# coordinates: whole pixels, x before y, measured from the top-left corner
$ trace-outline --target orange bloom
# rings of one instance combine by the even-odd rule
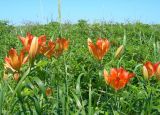
[[[19,38],[23,45],[25,50],[28,52],[29,52],[29,56],[31,59],[35,57],[37,53],[41,52],[39,51],[41,46],[42,48],[43,44],[44,46],[46,42],[46,36],[44,35],[41,36],[37,38],[38,37],[35,37],[29,33],[28,32],[26,38],[19,36]]]
[[[4,64],[6,69],[11,69],[13,72],[21,70],[20,69],[20,68],[22,65],[23,64],[27,61],[28,57],[27,55],[25,58],[25,54],[24,50],[21,50],[20,55],[18,55],[16,50],[12,48],[9,50],[9,57],[6,57],[5,60],[5,64]]]
[[[159,66],[160,62],[158,62],[154,64],[152,62],[148,61],[143,65],[143,75],[146,79],[150,79],[152,76],[156,75],[157,78],[160,74],[160,67]]]
[[[129,82],[130,78],[134,77],[134,74],[132,73],[130,73],[125,70],[121,67],[122,68],[112,68],[110,71],[110,76],[108,73],[104,68],[104,76],[106,83],[113,87],[115,90],[118,90],[124,87],[125,87],[125,85]]]
[[[32,34],[28,33],[27,32],[26,38],[24,37],[18,36],[19,39],[22,43],[25,49],[25,50],[29,51],[32,40],[34,36]]]
[[[48,43],[48,45],[43,46],[45,45],[43,45],[40,50],[40,53],[44,54],[47,58],[49,58],[53,55],[55,48],[55,43],[54,42],[50,40]]]
[[[88,47],[90,52],[99,60],[101,60],[107,52],[109,50],[110,42],[106,39],[99,38],[96,43],[96,44],[93,43],[91,39],[88,38]]]
[[[54,55],[57,59],[63,52],[64,51],[68,49],[69,41],[64,38],[57,38],[56,43],[55,52],[54,50]]]
[[[29,56],[31,59],[34,58],[38,51],[38,39],[35,37],[34,37],[31,43],[29,51]]]

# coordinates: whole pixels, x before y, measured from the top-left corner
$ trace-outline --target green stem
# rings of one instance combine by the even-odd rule
[[[92,115],[92,93],[91,89],[92,85],[91,83],[91,79],[90,78],[89,89],[89,102],[88,111],[88,115]]]
[[[29,110],[31,115],[33,115],[33,112],[29,103],[29,100],[27,103],[27,106]]]
[[[65,107],[66,103],[66,99],[65,92],[66,94],[65,90],[66,92],[65,85],[64,83],[63,85],[63,89],[62,92],[63,90],[62,95],[64,96],[61,97],[62,103],[62,115],[65,115],[66,113],[66,105]]]
[[[59,28],[59,36],[61,39],[62,35],[62,31],[61,20],[61,0],[58,0],[58,21],[60,25]]]
[[[68,115],[69,111],[69,105],[68,107],[69,104],[68,99],[69,101],[68,96],[68,79],[67,70],[68,72],[67,68],[65,55],[64,54],[64,58],[63,62],[64,60],[65,72],[65,84],[66,98],[66,103],[65,101],[66,105],[66,115]]]
[[[148,80],[144,82],[143,85],[144,91],[146,92],[147,96],[145,98],[145,102],[144,100],[145,104],[144,103],[145,107],[144,105],[144,110],[146,113],[144,114],[150,115],[151,111],[152,99],[152,90],[150,90],[150,81]]]
[[[4,93],[5,90],[6,92],[6,86],[7,88],[5,81],[2,81],[5,83],[2,83],[2,89],[0,89],[0,115],[2,114],[3,103],[5,98]],[[1,84],[1,83],[0,82],[0,84]]]
[[[146,88],[148,96],[147,99],[148,100],[147,103],[148,101],[147,106],[148,113],[146,114],[150,115],[151,114],[152,102],[152,90],[150,84],[150,82],[149,79],[147,83],[148,85],[147,84],[148,88]]]
[[[26,114],[26,109],[24,105],[23,99],[22,98],[18,96],[18,98],[20,102],[21,107],[24,114]]]
[[[29,60],[30,64],[29,62],[30,69],[34,66],[34,62],[35,58],[30,59],[32,58],[30,58]]]
[[[115,99],[116,107],[116,111],[119,110],[119,104],[120,98],[117,91],[115,91]]]
[[[58,20],[60,24],[61,22],[61,0],[58,0]]]
[[[103,58],[100,62],[100,70],[103,70]]]
[[[68,83],[67,76],[65,81],[66,91],[66,115],[68,115],[69,110],[68,103]]]
[[[59,100],[60,102],[59,97],[59,84],[57,79],[57,113],[60,114],[59,108],[60,110]]]

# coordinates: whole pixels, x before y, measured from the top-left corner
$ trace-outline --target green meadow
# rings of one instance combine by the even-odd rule
[[[0,21],[0,114],[5,115],[160,115],[160,82],[154,74],[150,79],[145,79],[143,72],[143,64],[149,61],[155,63],[160,61],[160,25],[144,24],[139,22],[133,23],[128,22],[126,23],[114,23],[110,22],[89,23],[84,20],[79,20],[78,22],[73,24],[68,22],[61,24],[57,22],[51,22],[47,24],[29,23],[19,26],[11,25],[6,21]],[[60,37],[70,40],[68,50],[63,52],[61,56],[57,58],[53,56],[49,59],[40,54],[35,57],[32,67],[31,68],[29,62],[25,63],[20,69],[19,80],[15,80],[12,72],[8,71],[6,73],[4,66],[5,61],[4,60],[11,48],[15,48],[19,53],[23,46],[17,36],[21,36],[26,37],[26,32],[30,32],[34,36],[46,35],[47,40],[55,40]],[[118,68],[121,67],[130,72],[136,74],[125,86],[125,87],[117,91],[106,82],[103,75],[103,70],[106,69],[109,73],[111,68]],[[98,38],[107,38],[110,43],[110,47],[108,51],[105,55],[102,60],[98,60],[89,52],[87,42],[89,37],[95,44]],[[124,50],[118,58],[115,58],[115,52],[120,45],[124,45]],[[49,95],[46,94],[46,89],[48,88],[52,89]]]

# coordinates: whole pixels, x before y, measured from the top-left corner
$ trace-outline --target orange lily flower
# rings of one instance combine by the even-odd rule
[[[5,60],[5,64],[4,65],[6,69],[11,69],[13,72],[21,70],[20,69],[20,68],[22,65],[23,64],[27,61],[28,57],[27,55],[25,58],[25,51],[23,50],[21,50],[20,55],[18,55],[16,50],[12,48],[9,50],[9,57],[6,57]]]
[[[40,50],[40,53],[44,54],[47,58],[49,58],[53,55],[55,48],[55,43],[54,42],[50,40],[48,43],[48,45],[42,46]]]
[[[46,36],[44,35],[37,37],[39,38],[35,37],[29,33],[28,32],[26,38],[19,36],[19,38],[21,41],[23,45],[25,50],[28,52],[29,52],[29,56],[31,59],[35,57],[36,54],[40,52],[39,49],[40,51],[40,46],[41,48],[44,44],[45,46],[46,40]]]
[[[38,51],[38,39],[35,37],[34,37],[31,43],[29,51],[29,56],[31,59],[34,58]]]
[[[143,75],[146,79],[150,79],[152,76],[156,75],[158,77],[160,74],[160,67],[159,66],[160,62],[158,62],[154,64],[152,62],[148,61],[143,65]]]
[[[19,39],[22,43],[26,51],[29,51],[32,40],[34,36],[32,34],[28,33],[27,32],[26,38],[21,36],[18,36]]]
[[[106,39],[99,38],[96,43],[95,45],[89,37],[88,39],[88,46],[89,50],[98,60],[102,60],[102,59],[104,56],[108,51],[110,46],[110,42]]]
[[[64,38],[57,38],[56,43],[54,54],[54,55],[57,59],[63,52],[64,51],[68,49],[69,41]]]
[[[119,68],[112,68],[110,71],[110,76],[108,73],[104,68],[104,76],[106,83],[113,87],[115,90],[118,90],[124,87],[125,87],[125,85],[129,82],[130,78],[134,77],[134,74],[132,73],[130,73],[125,70],[121,67]]]

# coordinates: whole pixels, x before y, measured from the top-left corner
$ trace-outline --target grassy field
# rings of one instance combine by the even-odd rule
[[[5,21],[0,21],[0,100],[0,114],[7,115],[20,114],[31,115],[29,114],[37,115],[35,114],[50,115],[54,114],[61,115],[106,115],[110,114],[119,115],[156,115],[160,114],[160,82],[154,75],[149,79],[145,79],[142,71],[143,65],[148,61],[155,63],[160,61],[160,25],[153,25],[143,24],[139,22],[135,23],[105,23],[105,22],[89,24],[84,20],[79,20],[76,24],[66,23],[62,24],[60,29],[60,24],[56,22],[51,22],[45,25],[37,24],[26,24],[23,26],[16,26],[10,25]],[[69,45],[68,50],[64,52],[59,58],[54,58],[53,56],[49,59],[41,55],[37,55],[31,68],[28,62],[21,67],[19,80],[14,80],[13,73],[8,72],[4,79],[4,58],[8,56],[8,52],[11,48],[15,48],[19,52],[23,47],[17,36],[25,36],[28,31],[35,36],[46,35],[48,40],[54,40],[60,36],[69,40]],[[109,72],[111,68],[118,68],[121,67],[128,71],[135,74],[135,75],[124,88],[116,91],[115,89],[106,83],[102,73],[105,68]],[[101,61],[97,60],[88,50],[87,39],[90,38],[95,43],[98,38],[106,38],[110,41],[110,46],[109,50]],[[124,44],[124,50],[119,58],[113,58],[118,47]],[[47,89],[51,89],[47,95],[46,93]]]

